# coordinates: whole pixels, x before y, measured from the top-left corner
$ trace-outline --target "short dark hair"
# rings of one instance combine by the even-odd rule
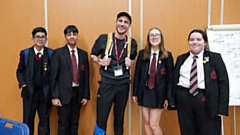
[[[188,36],[188,41],[189,41],[191,34],[195,32],[198,33],[199,33],[203,36],[202,37],[206,43],[208,43],[208,39],[206,33],[203,31],[199,29],[195,29],[191,31]]]
[[[33,29],[32,32],[32,37],[34,37],[37,32],[41,32],[45,33],[45,36],[47,36],[47,32],[45,28],[41,27],[37,27]]]
[[[64,34],[66,35],[68,33],[72,33],[70,32],[77,33],[78,33],[78,30],[76,26],[74,25],[69,25],[64,29]]]
[[[132,21],[132,19],[130,15],[126,12],[120,12],[119,14],[118,12],[117,19],[121,17],[122,16],[126,16],[129,20],[131,25]]]
[[[188,41],[189,41],[191,34],[195,32],[198,33],[200,33],[201,34],[204,41],[205,42],[207,43],[207,44],[204,49],[208,51],[210,51],[208,43],[208,38],[206,33],[202,30],[198,29],[194,29],[189,33],[188,37]]]

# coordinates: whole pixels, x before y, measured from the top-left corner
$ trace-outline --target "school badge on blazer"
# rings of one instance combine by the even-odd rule
[[[217,78],[217,74],[216,74],[215,70],[213,70],[210,75],[211,75],[212,80],[213,79],[216,79]]]
[[[163,67],[160,72],[162,73],[160,74],[164,74],[162,75],[166,74],[166,69],[167,68]]]
[[[84,71],[85,69],[85,65],[83,63],[81,66],[81,70]]]

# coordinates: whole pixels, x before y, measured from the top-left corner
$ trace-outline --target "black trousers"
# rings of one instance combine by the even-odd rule
[[[58,124],[58,135],[78,135],[78,130],[79,120],[81,104],[79,103],[78,96],[79,89],[77,87],[73,87],[72,89],[72,93],[71,102],[68,104],[62,104],[62,106],[58,107],[57,106],[58,117],[59,115]]]
[[[38,135],[50,135],[49,115],[50,113],[51,104],[50,100],[48,101],[47,102],[43,96],[42,90],[35,90],[31,101],[23,98],[23,123],[26,123],[28,126],[30,131],[30,135],[33,135],[34,133],[34,121],[36,113],[37,112],[39,117],[38,130]]]
[[[178,88],[176,92],[176,99],[178,114],[179,123],[180,125],[181,135],[220,135],[221,127],[221,117],[217,116],[212,119],[210,117],[207,107],[207,99],[205,95],[205,91],[203,90],[199,90],[199,92],[195,97],[190,94],[188,88],[178,87]]]
[[[123,135],[123,134],[124,114],[128,98],[129,92],[129,84],[118,85],[114,85],[103,83],[101,83],[99,87],[98,93],[97,104],[97,123],[99,127],[100,128],[106,131],[107,122],[110,111],[113,103],[114,103],[114,130],[115,134],[113,135]]]

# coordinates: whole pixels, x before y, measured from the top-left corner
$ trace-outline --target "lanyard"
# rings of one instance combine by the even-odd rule
[[[126,37],[124,37],[124,47],[123,47],[121,52],[119,57],[118,54],[118,50],[117,45],[116,36],[114,36],[114,40],[115,50],[117,62],[118,65],[119,63],[121,58],[124,52],[124,50],[126,47]]]

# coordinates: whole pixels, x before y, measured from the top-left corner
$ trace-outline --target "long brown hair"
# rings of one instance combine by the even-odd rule
[[[160,42],[159,46],[160,54],[158,54],[162,56],[160,56],[160,60],[166,59],[168,56],[167,50],[166,49],[164,45],[164,39],[163,34],[160,29],[159,29],[155,27],[156,28],[151,28],[148,33],[147,37],[147,41],[144,51],[144,55],[143,60],[150,60],[151,50],[151,46],[149,34],[151,30],[155,29],[159,31],[160,33],[161,42]]]

